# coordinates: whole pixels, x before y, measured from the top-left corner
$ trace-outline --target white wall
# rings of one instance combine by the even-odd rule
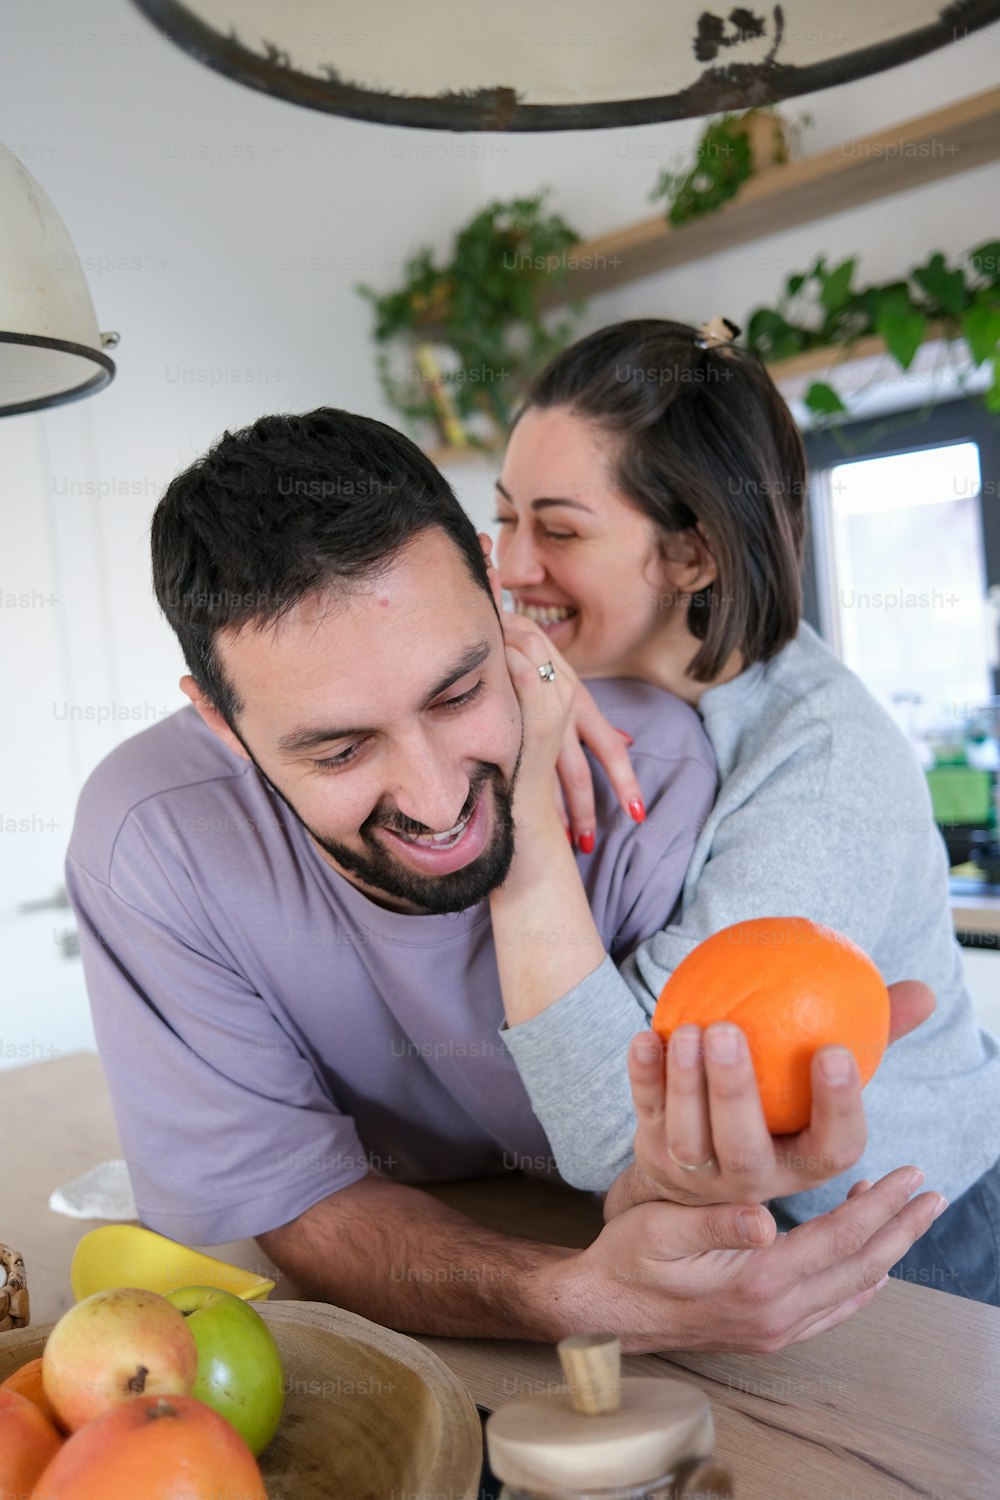
[[[55,567],[61,578],[57,611],[29,610],[3,621],[2,645],[16,642],[17,671],[0,683],[21,750],[53,733],[52,703],[113,704],[132,716],[74,725],[59,767],[50,772],[30,753],[1,764],[4,809],[20,812],[55,803],[67,837],[73,800],[85,775],[115,742],[180,704],[181,657],[150,596],[148,520],[165,482],[223,431],[270,411],[338,404],[392,420],[377,387],[368,308],[352,291],[359,278],[388,289],[399,279],[406,256],[424,242],[445,246],[454,227],[489,200],[553,185],[552,203],[586,236],[651,213],[647,197],[661,166],[676,163],[700,130],[696,121],[624,130],[525,136],[467,136],[389,129],[307,111],[248,90],[195,63],[152,29],[127,0],[38,0],[5,12],[0,137],[39,179],[64,218],[87,268],[101,328],[121,331],[117,379],[108,391],[77,406],[0,421],[0,528],[16,538],[0,588],[24,590]],[[861,252],[863,277],[889,277],[938,247],[954,254],[997,232],[1000,164],[960,173],[951,179],[624,287],[594,300],[583,327],[649,311],[697,322],[721,311],[739,322],[757,301],[775,299],[786,275],[824,251],[831,257]],[[787,105],[788,114],[815,116],[804,146],[814,152],[993,85],[1000,65],[1000,24],[902,68]],[[16,900],[43,894],[59,877],[60,850],[25,863],[24,844],[0,843],[0,935]],[[489,516],[491,467],[471,465],[449,473],[478,522]],[[0,1042],[9,1030],[12,988],[0,994]]]
[[[359,278],[390,288],[410,251],[421,243],[446,244],[451,229],[488,199],[553,184],[553,203],[587,236],[649,213],[647,195],[662,162],[676,159],[698,134],[697,121],[614,131],[475,137],[384,128],[311,112],[252,92],[195,63],[152,29],[126,0],[89,0],[85,16],[72,0],[42,0],[10,9],[5,18],[5,78],[0,103],[0,138],[19,154],[54,199],[88,265],[100,326],[121,331],[117,382],[83,407],[92,442],[92,479],[116,488],[95,507],[110,561],[109,617],[113,691],[123,703],[174,703],[179,656],[152,603],[148,588],[147,521],[164,481],[225,429],[270,410],[302,410],[324,401],[387,417],[375,378],[368,307],[351,290]],[[823,250],[833,256],[861,250],[863,275],[886,277],[935,248],[956,252],[995,232],[1000,163],[636,283],[594,300],[586,324],[652,311],[698,321],[720,311],[739,320],[757,300],[774,298],[786,274]],[[787,105],[794,117],[808,110],[817,121],[805,144],[817,150],[988,87],[1000,66],[999,24],[907,66]],[[68,417],[58,412],[13,419],[57,431]]]

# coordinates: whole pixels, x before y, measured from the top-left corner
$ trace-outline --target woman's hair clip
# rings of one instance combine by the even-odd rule
[[[730,344],[740,335],[742,330],[734,323],[723,317],[716,317],[709,322],[703,323],[698,330],[695,339],[696,346],[703,349],[711,349]]]

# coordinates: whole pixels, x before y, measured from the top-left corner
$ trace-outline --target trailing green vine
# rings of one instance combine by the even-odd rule
[[[1000,239],[979,245],[950,266],[942,252],[936,252],[902,279],[858,289],[853,285],[857,262],[855,256],[829,269],[821,256],[809,270],[789,276],[776,307],[759,307],[748,317],[746,344],[770,364],[814,349],[841,347],[848,355],[859,339],[871,334],[880,335],[900,370],[907,371],[931,324],[940,324],[945,339],[965,338],[974,368],[991,363],[991,380],[983,398],[988,411],[1000,414]],[[833,419],[848,412],[844,402],[829,382],[814,382],[805,394],[805,404],[818,418]]]
[[[671,226],[678,227],[694,218],[714,212],[737,194],[745,182],[756,173],[788,161],[791,134],[797,136],[800,125],[809,123],[809,116],[792,128],[773,109],[755,108],[741,113],[727,113],[709,122],[694,146],[694,164],[677,173],[664,169],[650,195],[650,201],[667,198],[666,219]]]
[[[545,191],[534,196],[494,202],[482,209],[456,235],[449,260],[439,265],[431,248],[421,248],[407,261],[403,285],[385,294],[363,284],[355,289],[373,304],[380,381],[387,400],[416,434],[432,423],[446,441],[488,448],[501,441],[528,381],[571,337],[580,302],[554,322],[544,319],[543,294],[564,283],[575,263],[572,251],[580,236],[557,214],[545,210]]]

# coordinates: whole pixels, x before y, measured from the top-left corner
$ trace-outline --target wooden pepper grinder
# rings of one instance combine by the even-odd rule
[[[485,1427],[490,1466],[504,1485],[503,1500],[598,1500],[733,1500],[733,1483],[729,1471],[712,1457],[714,1430],[709,1399],[694,1387],[677,1379],[646,1377],[621,1379],[621,1348],[613,1335],[580,1335],[562,1340],[557,1346],[568,1389],[514,1401],[492,1413]]]

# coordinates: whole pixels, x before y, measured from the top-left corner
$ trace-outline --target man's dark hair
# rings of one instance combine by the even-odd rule
[[[399,432],[380,422],[337,409],[321,408],[307,414],[265,416],[241,431],[225,433],[205,455],[172,481],[155,510],[151,529],[153,584],[158,602],[178,638],[191,674],[232,728],[243,705],[222,669],[216,645],[219,630],[249,625],[259,630],[278,620],[305,597],[343,582],[349,587],[374,580],[391,565],[402,548],[423,531],[437,526],[456,544],[472,579],[492,598],[487,570],[474,526],[431,460]]]
[[[805,527],[806,461],[802,440],[788,407],[758,357],[737,345],[701,348],[695,328],[668,320],[639,318],[602,328],[557,354],[534,380],[521,411],[565,406],[595,426],[611,443],[611,476],[618,487],[662,534],[701,528],[708,539],[719,572],[715,582],[689,601],[688,627],[701,644],[687,671],[695,681],[711,682],[737,650],[745,667],[772,658],[798,631],[802,607],[800,579]]]

